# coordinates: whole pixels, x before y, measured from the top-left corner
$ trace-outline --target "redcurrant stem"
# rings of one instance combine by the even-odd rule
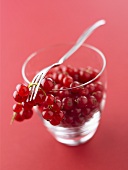
[[[18,113],[14,112],[10,122],[10,125],[12,125],[17,114]]]
[[[46,97],[46,92],[40,87],[39,90],[40,88]]]
[[[29,88],[35,85],[36,87],[37,85],[37,83],[31,83],[28,85],[28,89]]]
[[[52,109],[52,106],[50,105],[47,106],[49,107],[47,108]]]
[[[37,85],[37,83],[31,83],[28,85],[28,89],[29,88],[35,85],[36,87]],[[46,97],[46,94],[44,90],[40,87],[39,86],[40,91],[41,89],[44,94]]]

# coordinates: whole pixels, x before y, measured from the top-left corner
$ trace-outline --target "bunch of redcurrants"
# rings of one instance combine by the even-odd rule
[[[81,68],[75,68],[71,66],[66,66],[62,65],[55,68],[51,69],[41,83],[41,84],[35,99],[30,102],[29,97],[31,95],[31,91],[29,88],[32,86],[36,86],[36,84],[29,84],[28,86],[23,84],[18,84],[16,87],[16,91],[14,91],[13,96],[14,99],[17,103],[13,107],[13,116],[12,120],[22,121],[25,119],[30,119],[33,114],[33,106],[37,106],[39,108],[44,119],[50,122],[54,126],[58,125],[68,127],[80,126],[90,119],[95,112],[95,111],[100,109],[100,105],[103,98],[104,88],[103,84],[100,80],[99,81],[100,77],[93,82],[86,85],[83,84],[87,82],[98,76],[99,71],[91,67]]]

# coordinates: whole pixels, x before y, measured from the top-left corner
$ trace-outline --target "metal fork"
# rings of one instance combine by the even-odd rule
[[[105,24],[107,22],[104,20],[100,20],[96,22],[93,25],[83,32],[83,33],[78,39],[75,44],[61,59],[57,62],[49,66],[42,70],[37,74],[36,74],[31,83],[32,84],[34,85],[31,87],[30,88],[31,94],[29,98],[30,101],[35,99],[36,96],[41,83],[48,71],[52,68],[60,65],[67,59],[75,52],[76,52],[85,41],[93,32],[96,29],[101,26]]]

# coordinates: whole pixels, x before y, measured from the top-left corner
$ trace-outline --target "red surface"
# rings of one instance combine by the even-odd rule
[[[29,1],[25,0],[2,0],[2,14],[1,21],[2,29],[2,50],[1,54],[2,62],[0,69],[1,69],[1,96],[0,94],[1,101],[0,105],[1,109],[0,117],[1,135],[0,139],[1,145],[0,159],[1,161],[0,169],[3,170],[43,170],[61,170],[69,169],[74,170],[128,170],[128,106],[127,102],[128,90],[128,35],[128,0],[109,0],[105,1],[101,0],[90,1],[80,0],[69,0],[65,1],[55,0],[51,1],[45,0],[33,0]],[[108,84],[108,96],[106,105],[100,126],[94,138],[87,143],[77,147],[68,147],[55,141],[50,134],[46,131],[37,115],[35,115],[31,121],[27,121],[23,123],[19,123],[15,122],[12,127],[9,124],[12,113],[12,106],[14,102],[12,98],[12,94],[15,88],[16,84],[23,81],[21,75],[21,67],[24,61],[30,53],[40,48],[54,43],[75,41],[78,36],[82,33],[84,29],[96,21],[103,18],[108,22],[105,26],[99,29],[89,38],[87,42],[99,48],[105,53],[107,60]]]

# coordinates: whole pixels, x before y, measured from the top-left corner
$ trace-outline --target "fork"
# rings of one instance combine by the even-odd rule
[[[74,46],[64,55],[63,56],[59,61],[49,66],[42,70],[37,74],[36,74],[31,83],[32,85],[32,87],[30,87],[31,94],[28,100],[30,101],[35,99],[36,96],[41,83],[48,71],[52,68],[60,65],[67,59],[75,52],[78,50],[85,41],[92,33],[94,30],[101,26],[105,24],[107,22],[104,20],[100,20],[96,22],[86,30],[83,33],[77,40]]]

